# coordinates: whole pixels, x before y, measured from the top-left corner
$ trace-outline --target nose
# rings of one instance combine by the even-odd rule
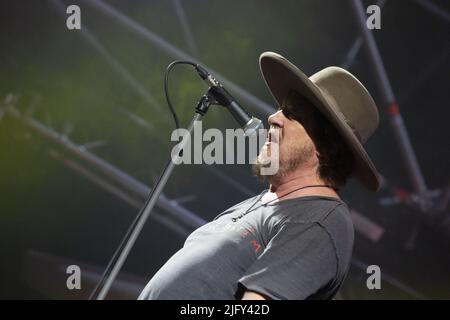
[[[283,120],[284,116],[282,112],[282,110],[278,110],[277,112],[269,116],[268,120],[269,124],[269,125],[273,126],[282,127],[283,125]]]

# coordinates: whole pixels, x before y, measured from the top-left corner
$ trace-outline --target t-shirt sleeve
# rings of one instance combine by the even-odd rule
[[[255,291],[272,299],[300,300],[308,298],[330,282],[336,276],[338,263],[334,244],[326,229],[317,223],[284,223],[267,245],[265,250],[251,266],[239,281],[240,292],[247,290]]]

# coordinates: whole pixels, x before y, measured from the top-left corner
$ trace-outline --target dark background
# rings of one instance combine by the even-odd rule
[[[189,0],[181,1],[96,1],[104,6],[93,6],[87,1],[62,2],[63,11],[52,1],[15,0],[0,2],[0,99],[2,107],[0,126],[0,298],[59,299],[86,298],[138,210],[68,166],[73,161],[99,176],[99,170],[62,146],[32,130],[25,122],[15,118],[6,108],[11,105],[24,114],[28,114],[56,132],[66,132],[71,142],[80,145],[99,141],[90,151],[148,186],[152,185],[170,152],[169,138],[174,126],[164,98],[163,79],[166,66],[176,58],[147,38],[127,27],[136,23],[208,66],[266,103],[275,106],[259,74],[258,55],[265,51],[274,51],[284,55],[309,75],[329,65],[342,65],[359,32],[349,1],[320,0],[244,1]],[[414,192],[391,127],[387,110],[365,50],[361,49],[348,69],[366,85],[378,104],[381,116],[379,129],[366,145],[368,153],[389,184],[378,193],[373,195],[352,182],[341,194],[349,206],[383,228],[384,232],[379,241],[371,241],[362,233],[356,233],[353,267],[339,297],[346,299],[377,299],[450,298],[449,250],[450,232],[449,208],[443,195],[449,186],[449,106],[448,102],[450,61],[449,1],[388,1],[381,10],[381,30],[373,31],[427,186],[438,196],[426,212],[404,202],[388,206],[382,204],[387,199],[398,199],[399,189]],[[233,204],[261,191],[265,186],[257,182],[247,165],[192,165],[178,167],[164,190],[165,195],[208,221]],[[125,277],[134,284],[129,294],[117,298],[135,298],[134,294],[183,243],[184,237],[153,220],[149,220],[123,268]],[[171,76],[171,94],[183,127],[191,120],[194,105],[207,88],[189,67],[179,67]],[[203,127],[234,128],[236,124],[226,111],[218,108],[205,116]],[[64,7],[77,3],[81,9],[82,31],[70,31],[66,28]],[[75,264],[82,266],[82,290],[65,289],[66,265]],[[367,290],[365,265],[379,264],[382,274],[382,290]],[[105,5],[114,7],[126,23],[107,14]],[[182,6],[189,28],[179,20],[176,4]],[[267,117],[250,103],[247,108],[258,117]],[[132,194],[140,205],[144,199]],[[431,11],[425,2],[441,11]],[[188,29],[192,37],[191,45],[186,35]],[[374,2],[363,1],[365,8]]]

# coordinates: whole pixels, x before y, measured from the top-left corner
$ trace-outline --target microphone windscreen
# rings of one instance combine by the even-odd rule
[[[264,129],[264,127],[263,123],[260,119],[253,117],[251,119],[243,128],[245,135],[246,136],[250,136],[257,133],[259,129]]]

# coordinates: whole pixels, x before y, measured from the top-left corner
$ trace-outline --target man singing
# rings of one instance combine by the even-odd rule
[[[379,122],[377,107],[365,87],[350,73],[338,67],[329,67],[316,73],[309,78],[294,65],[278,54],[266,51],[260,57],[260,67],[265,81],[280,109],[268,118],[270,126],[268,141],[262,149],[254,166],[255,174],[271,183],[269,189],[226,210],[210,222],[194,231],[187,239],[183,247],[169,259],[153,277],[140,295],[140,299],[332,299],[342,284],[350,266],[354,235],[348,207],[340,198],[338,192],[345,184],[348,178],[353,177],[373,192],[379,188],[379,174],[362,146],[377,128]],[[261,175],[262,168],[270,162],[270,153],[276,144],[279,151],[279,170],[273,175]]]

